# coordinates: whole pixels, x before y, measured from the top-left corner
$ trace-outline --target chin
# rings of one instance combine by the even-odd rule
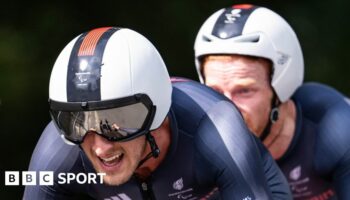
[[[259,130],[261,131],[254,131],[253,133],[256,137],[261,138],[261,137],[263,134],[263,130]]]
[[[108,174],[104,177],[103,182],[104,180],[104,184],[112,186],[118,186],[123,184],[127,182],[131,178],[132,174],[127,176],[113,175],[108,175]]]

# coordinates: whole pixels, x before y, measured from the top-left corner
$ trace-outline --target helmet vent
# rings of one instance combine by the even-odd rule
[[[260,35],[248,35],[250,36],[245,36],[237,38],[236,37],[236,42],[245,42],[254,43],[258,43],[260,39]]]
[[[203,35],[202,38],[203,40],[207,42],[211,42],[212,40],[208,37]]]

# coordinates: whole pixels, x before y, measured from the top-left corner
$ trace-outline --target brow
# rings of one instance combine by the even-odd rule
[[[256,84],[256,80],[255,80],[251,78],[241,78],[236,80],[235,79],[235,84],[238,86],[244,87],[251,86],[255,84]]]

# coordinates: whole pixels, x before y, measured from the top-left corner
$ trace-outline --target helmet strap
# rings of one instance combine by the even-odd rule
[[[150,145],[151,149],[151,153],[154,158],[157,158],[158,157],[160,153],[160,149],[158,147],[154,138],[150,133],[149,131],[146,135],[146,138]]]
[[[158,157],[160,153],[160,149],[158,147],[154,138],[149,131],[147,134],[146,132],[146,139],[148,142],[150,146],[151,150],[151,152],[146,155],[139,163],[137,168],[141,166],[146,161],[152,157],[156,158]]]
[[[280,102],[276,96],[275,92],[271,103],[271,109],[268,123],[263,131],[262,136],[261,134],[260,139],[261,141],[265,140],[269,133],[270,133],[272,125],[273,124],[279,119],[279,108]]]
[[[276,105],[276,107],[274,107],[271,109],[270,116],[270,121],[273,125],[279,118],[279,109]]]

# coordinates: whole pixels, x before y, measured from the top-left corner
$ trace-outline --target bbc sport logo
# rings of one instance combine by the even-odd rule
[[[20,171],[5,171],[5,186],[9,186],[30,185],[53,185],[55,178],[55,173],[52,171],[22,171],[20,174]],[[57,173],[57,184],[69,184],[73,183],[84,184],[103,184],[103,177],[107,174],[103,173],[76,173],[78,174],[72,173]]]

